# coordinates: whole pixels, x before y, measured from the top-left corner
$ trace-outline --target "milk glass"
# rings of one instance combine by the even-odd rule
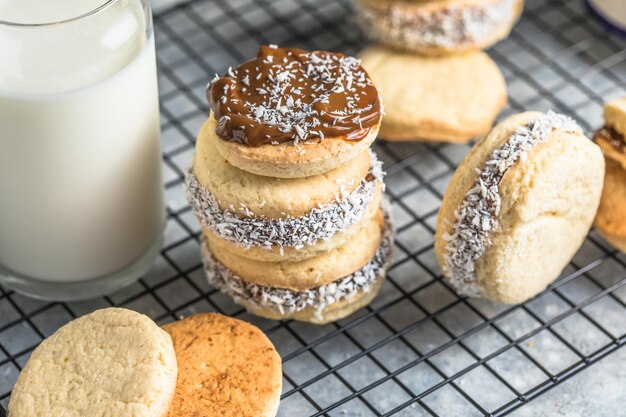
[[[0,284],[38,298],[60,300],[86,299],[107,293],[135,281],[147,270],[159,251],[165,216],[161,175],[159,117],[154,38],[149,3],[144,0],[0,0]]]

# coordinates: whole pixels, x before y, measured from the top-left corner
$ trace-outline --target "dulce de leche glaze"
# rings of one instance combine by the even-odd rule
[[[341,54],[322,51],[312,51],[262,46],[256,57],[229,71],[227,75],[213,80],[208,89],[207,95],[218,125],[216,132],[221,139],[234,141],[248,146],[320,140],[327,138],[339,138],[351,141],[357,141],[365,138],[373,127],[380,123],[382,112],[379,94],[358,59]]]

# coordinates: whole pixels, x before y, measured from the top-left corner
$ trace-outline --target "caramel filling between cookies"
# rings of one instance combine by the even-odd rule
[[[446,241],[443,270],[453,287],[461,294],[471,296],[481,296],[482,288],[476,278],[476,263],[483,255],[490,244],[489,235],[499,228],[498,217],[501,205],[501,197],[499,193],[499,185],[507,170],[517,163],[526,159],[528,152],[551,137],[552,131],[556,129],[568,132],[581,132],[580,128],[572,118],[549,111],[525,126],[520,126],[504,144],[493,151],[480,171],[473,185],[466,194],[464,200],[454,213],[455,219],[451,233],[443,236]]]
[[[616,150],[622,153],[626,153],[626,137],[619,132],[614,128],[610,126],[606,126],[596,132],[594,139],[596,142],[603,141],[609,144]]]
[[[236,301],[241,300],[259,309],[265,309],[285,315],[289,315],[307,308],[314,308],[320,319],[324,308],[343,299],[349,300],[360,291],[367,291],[376,280],[384,277],[385,271],[390,261],[393,243],[394,230],[388,210],[383,208],[384,230],[380,245],[372,259],[359,270],[341,279],[307,291],[299,292],[286,289],[261,286],[248,282],[236,275],[212,256],[205,241],[203,241],[203,263],[209,284],[217,288],[222,292],[230,296]]]
[[[380,123],[382,112],[379,94],[358,59],[338,53],[261,46],[257,57],[229,71],[227,75],[213,80],[207,91],[208,99],[218,124],[216,132],[221,139],[235,142],[249,146],[257,146],[287,142],[319,141],[328,138],[339,138],[350,141],[358,141],[367,137],[370,131]]]

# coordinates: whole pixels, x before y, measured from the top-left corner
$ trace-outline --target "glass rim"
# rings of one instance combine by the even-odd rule
[[[37,23],[29,23],[15,22],[7,21],[0,19],[0,26],[7,26],[25,28],[31,28],[46,27],[65,24],[75,22],[91,16],[96,14],[102,11],[110,6],[114,3],[118,2],[120,0],[105,0],[102,4],[86,12],[74,17],[69,18],[56,21]]]

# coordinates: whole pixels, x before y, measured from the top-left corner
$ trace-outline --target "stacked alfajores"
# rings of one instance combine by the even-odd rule
[[[209,282],[254,314],[275,319],[291,318],[319,323],[337,320],[368,304],[381,286],[392,245],[392,229],[388,213],[381,208],[383,185],[381,164],[370,148],[378,133],[382,115],[379,93],[357,59],[340,54],[261,46],[258,56],[212,81],[207,91],[211,112],[197,139],[195,159],[186,179],[187,196],[202,227],[204,265]]]

